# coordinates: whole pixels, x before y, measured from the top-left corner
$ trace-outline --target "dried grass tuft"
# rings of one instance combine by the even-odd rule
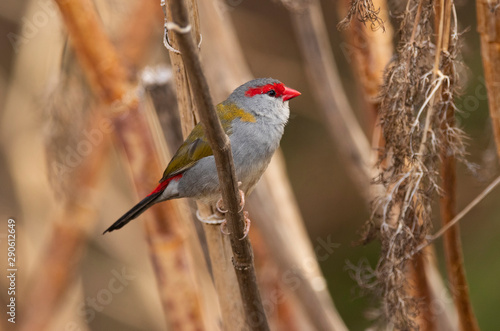
[[[366,24],[366,22],[370,22],[370,28],[375,31],[381,28],[385,31],[384,22],[379,16],[380,8],[376,9],[372,1],[373,0],[351,0],[349,7],[349,11],[344,19],[338,23],[337,28],[339,30],[344,30],[349,27],[350,23],[353,18],[357,18],[361,23]]]
[[[385,141],[385,146],[378,161],[379,175],[373,180],[377,184],[382,184],[385,189],[372,203],[372,216],[365,226],[365,242],[377,235],[381,241],[381,256],[375,269],[369,272],[357,272],[355,277],[363,288],[373,291],[382,298],[381,314],[388,325],[404,330],[417,329],[415,318],[419,311],[419,298],[412,298],[406,272],[408,261],[418,246],[424,242],[431,228],[431,203],[436,194],[440,194],[439,181],[439,171],[441,146],[447,146],[447,154],[465,162],[464,132],[450,124],[447,118],[447,110],[454,107],[453,100],[459,89],[457,83],[461,65],[458,48],[459,34],[455,31],[449,36],[447,52],[435,51],[441,48],[433,43],[434,31],[433,2],[429,0],[410,0],[400,17],[399,44],[395,57],[387,67],[381,92],[380,123]],[[443,33],[437,33],[438,44],[442,43]]]

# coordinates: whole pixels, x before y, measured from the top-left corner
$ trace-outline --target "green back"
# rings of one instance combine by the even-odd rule
[[[205,157],[213,155],[213,152],[208,142],[202,125],[199,122],[193,129],[182,145],[179,148],[165,170],[162,178],[160,182],[179,174],[194,166],[198,161]],[[233,120],[238,119],[244,122],[256,122],[255,117],[251,114],[244,111],[232,103],[221,103],[216,106],[216,110],[224,130],[227,135],[231,135],[232,131],[232,126]]]

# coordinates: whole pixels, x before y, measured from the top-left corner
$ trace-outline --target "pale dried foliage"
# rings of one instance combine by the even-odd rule
[[[369,21],[370,27],[373,31],[377,30],[381,28],[385,31],[384,22],[379,16],[380,8],[376,8],[371,0],[351,0],[350,3],[348,12],[346,16],[343,20],[338,23],[337,27],[339,30],[343,30],[349,27],[351,20],[355,18],[364,24]]]
[[[447,153],[463,161],[464,153],[463,132],[447,122],[447,110],[454,109],[453,98],[458,92],[457,77],[461,65],[457,45],[459,36],[456,30],[456,19],[451,25],[455,27],[450,37],[448,51],[436,54],[433,9],[434,2],[427,0],[410,0],[400,17],[399,43],[395,57],[387,67],[381,92],[380,124],[382,128],[385,145],[378,162],[379,176],[373,181],[384,186],[383,194],[373,201],[371,218],[368,222],[364,240],[368,241],[376,235],[381,239],[381,255],[375,270],[357,271],[357,279],[364,288],[375,291],[382,299],[380,313],[389,325],[401,330],[416,329],[415,318],[419,312],[418,298],[412,298],[406,272],[408,261],[417,247],[425,241],[431,227],[431,202],[439,191],[439,170],[441,146],[447,146]]]

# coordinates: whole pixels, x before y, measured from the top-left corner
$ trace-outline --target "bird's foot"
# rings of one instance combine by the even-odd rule
[[[217,225],[224,223],[225,223],[225,219],[224,219],[223,215],[217,213],[207,216],[209,217],[204,218],[199,214],[199,210],[196,211],[196,216],[199,221],[206,224]]]
[[[242,240],[246,238],[250,230],[251,222],[248,215],[250,214],[246,211],[243,212],[243,213],[245,225],[244,233],[243,237],[238,240]]]
[[[240,241],[247,237],[250,229],[251,222],[248,216],[248,212],[244,210],[243,214],[245,225],[244,234]],[[224,205],[223,199],[222,198],[217,201],[216,206],[216,212],[219,213],[221,218],[228,212]],[[242,212],[244,208],[245,204],[245,195],[243,191],[239,189],[240,199],[240,208],[238,212]],[[227,231],[227,221],[224,219],[221,223],[221,233],[228,235],[231,233]],[[241,182],[238,182],[238,187],[241,187]]]
[[[228,212],[223,205],[224,205],[223,199],[221,198],[217,201],[216,206],[216,208],[219,213],[224,214]]]
[[[229,211],[225,208],[224,203],[222,198],[220,198],[217,202],[216,204],[216,208],[219,213],[224,214],[228,212]],[[241,212],[243,209],[245,205],[245,195],[243,191],[241,190],[239,190],[240,198],[240,208],[237,212]],[[240,186],[242,182],[238,182],[238,186]]]
[[[244,233],[243,237],[238,240],[242,240],[246,238],[250,230],[251,222],[248,215],[250,214],[246,211],[243,212],[244,220],[245,224]],[[226,235],[228,235],[231,233],[226,231],[227,225],[227,221],[224,219],[221,224],[221,232]]]
[[[238,212],[241,212],[242,211],[244,207],[246,202],[245,201],[245,195],[243,191],[241,190],[239,190],[240,198],[240,208]],[[241,182],[238,183],[241,184]]]
[[[227,226],[227,220],[223,219],[225,220],[221,223],[220,229],[222,234],[228,235],[231,233],[227,231],[226,232]]]

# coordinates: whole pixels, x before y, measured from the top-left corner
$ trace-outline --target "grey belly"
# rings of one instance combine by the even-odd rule
[[[232,141],[232,145],[243,146],[242,148],[233,148],[233,158],[235,163],[236,177],[242,183],[240,189],[247,194],[256,184],[267,167],[274,152],[277,146],[273,146],[269,144],[258,141],[247,141],[243,144],[239,145]],[[183,174],[182,180],[179,183],[179,197],[191,197],[202,201],[209,204],[214,204],[220,197],[219,181],[215,164],[214,157],[210,156],[202,159],[194,166]]]

